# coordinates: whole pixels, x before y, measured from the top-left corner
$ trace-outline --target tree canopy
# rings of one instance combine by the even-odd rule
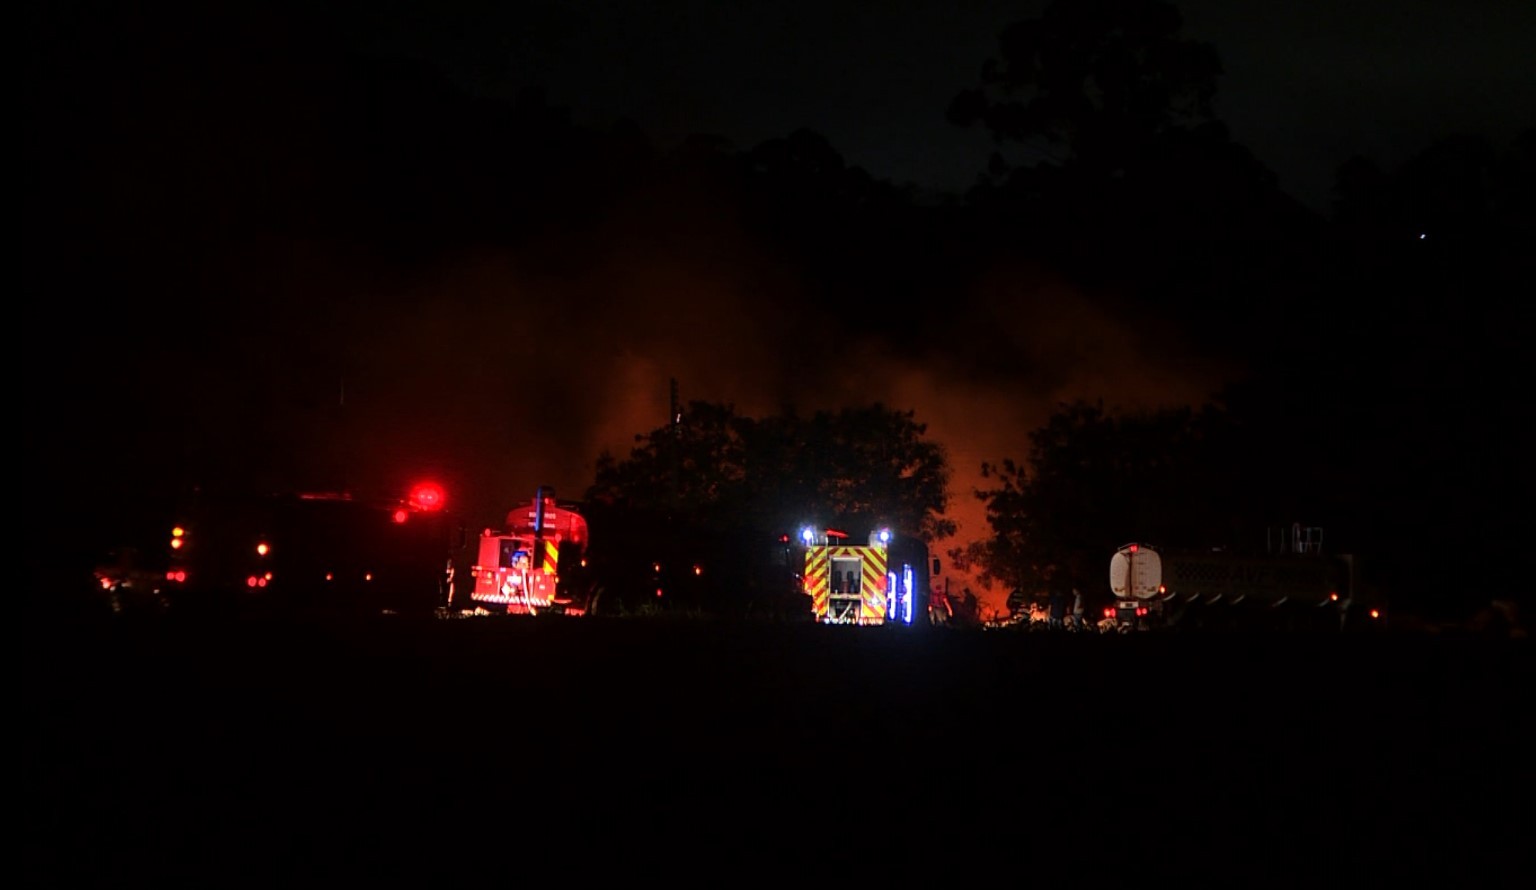
[[[687,582],[692,607],[727,610],[765,583],[743,567],[761,568],[784,534],[793,536],[803,524],[842,528],[855,535],[883,528],[933,542],[954,534],[955,524],[944,516],[950,472],[942,447],[924,439],[926,428],[913,413],[876,404],[802,416],[790,411],[761,419],[739,416],[732,405],[694,400],[670,424],[640,435],[627,458],[605,453],[597,461],[595,481],[583,499],[596,539],[601,529],[611,577],[633,583],[646,572],[664,573],[658,566],[680,567]]]

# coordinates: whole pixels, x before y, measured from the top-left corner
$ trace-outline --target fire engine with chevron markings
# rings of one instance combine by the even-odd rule
[[[927,545],[920,539],[896,534],[885,528],[870,532],[865,544],[855,543],[846,532],[836,529],[818,529],[808,526],[800,530],[800,544],[804,551],[803,590],[810,600],[813,616],[818,623],[865,625],[928,625],[929,621],[930,589],[930,570]]]
[[[558,502],[551,487],[541,485],[531,502],[508,512],[503,530],[485,529],[478,540],[477,559],[471,569],[473,584],[470,596],[476,610],[519,615],[557,614],[584,615],[590,609],[593,586],[586,570],[586,552],[589,538],[587,520],[578,510]]]

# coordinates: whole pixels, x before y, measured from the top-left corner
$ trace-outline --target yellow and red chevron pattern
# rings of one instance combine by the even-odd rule
[[[887,551],[883,546],[814,546],[806,549],[806,564],[804,576],[805,592],[811,597],[814,615],[818,621],[827,621],[831,616],[831,568],[834,560],[858,560],[860,564],[860,598],[858,623],[884,623],[886,609]]]
[[[559,555],[558,541],[546,537],[542,542],[544,553],[542,569],[545,574],[552,575],[557,574],[558,555]]]

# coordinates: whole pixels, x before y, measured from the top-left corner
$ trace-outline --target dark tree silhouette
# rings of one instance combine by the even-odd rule
[[[1103,0],[1094,3],[1051,3],[1038,18],[1011,25],[998,38],[999,55],[983,66],[981,87],[961,92],[950,106],[949,119],[960,126],[983,126],[994,136],[1000,152],[969,198],[1005,250],[1022,245],[1084,286],[1122,295],[1128,305],[1154,309],[1189,331],[1200,352],[1243,361],[1290,335],[1270,336],[1286,325],[1312,288],[1304,287],[1322,221],[1278,189],[1276,177],[1230,137],[1211,105],[1222,68],[1214,47],[1181,37],[1182,19],[1174,5],[1156,0]]]
[[[1044,426],[1031,433],[1028,456],[1022,464],[1010,458],[983,466],[983,475],[996,485],[975,493],[985,504],[992,537],[975,545],[962,557],[979,568],[987,582],[1022,591],[1026,597],[1042,594],[1064,579],[1090,579],[1102,576],[1113,549],[1132,540],[1172,543],[1193,540],[1204,542],[1227,532],[1220,509],[1222,487],[1212,478],[1211,445],[1206,440],[1213,422],[1203,413],[1180,409],[1116,416],[1099,404],[1080,401],[1061,406]],[[1095,594],[1102,585],[1086,583],[1084,593]]]
[[[1377,567],[1402,601],[1441,619],[1465,614],[1472,604],[1486,605],[1498,592],[1524,589],[1512,554],[1522,546],[1509,492],[1531,487],[1532,418],[1525,383],[1533,371],[1511,296],[1529,291],[1536,280],[1530,244],[1536,240],[1536,131],[1528,131],[1505,149],[1475,135],[1448,136],[1389,170],[1364,157],[1353,158],[1337,172],[1326,293],[1330,324],[1319,339],[1328,362],[1292,368],[1292,387],[1312,393],[1308,410],[1340,476],[1350,479],[1347,510],[1358,517],[1362,544],[1377,555]],[[1437,556],[1410,564],[1386,555],[1404,547],[1432,549]]]
[[[1061,2],[1048,5],[1039,18],[1014,24],[998,35],[999,57],[984,65],[981,88],[962,91],[950,106],[949,120],[964,127],[980,121],[1000,141],[1029,145],[1034,158],[1054,163],[1075,163],[1105,174],[1124,173],[1139,165],[1158,140],[1177,130],[1191,131],[1214,120],[1211,104],[1222,67],[1214,47],[1179,36],[1183,20],[1174,5],[1158,0],[1094,0],[1090,2]]]
[[[670,566],[683,572],[674,588],[689,595],[666,601],[665,606],[730,612],[770,602],[783,591],[770,564],[782,534],[793,534],[806,522],[868,531],[881,526],[934,541],[953,534],[955,524],[943,517],[949,469],[940,447],[921,438],[927,429],[909,413],[875,405],[803,417],[790,413],[758,420],[740,417],[730,405],[692,402],[677,422],[636,437],[636,447],[622,461],[610,453],[599,456],[595,482],[583,498],[597,540],[600,529],[608,552],[599,556],[610,590],[651,590],[645,573]]]

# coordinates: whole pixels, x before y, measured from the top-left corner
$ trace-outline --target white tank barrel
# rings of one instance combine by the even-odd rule
[[[1154,551],[1144,546],[1132,544],[1121,548],[1112,556],[1110,568],[1110,584],[1112,592],[1117,598],[1132,599],[1149,599],[1157,596],[1162,582],[1162,568],[1160,556]]]

